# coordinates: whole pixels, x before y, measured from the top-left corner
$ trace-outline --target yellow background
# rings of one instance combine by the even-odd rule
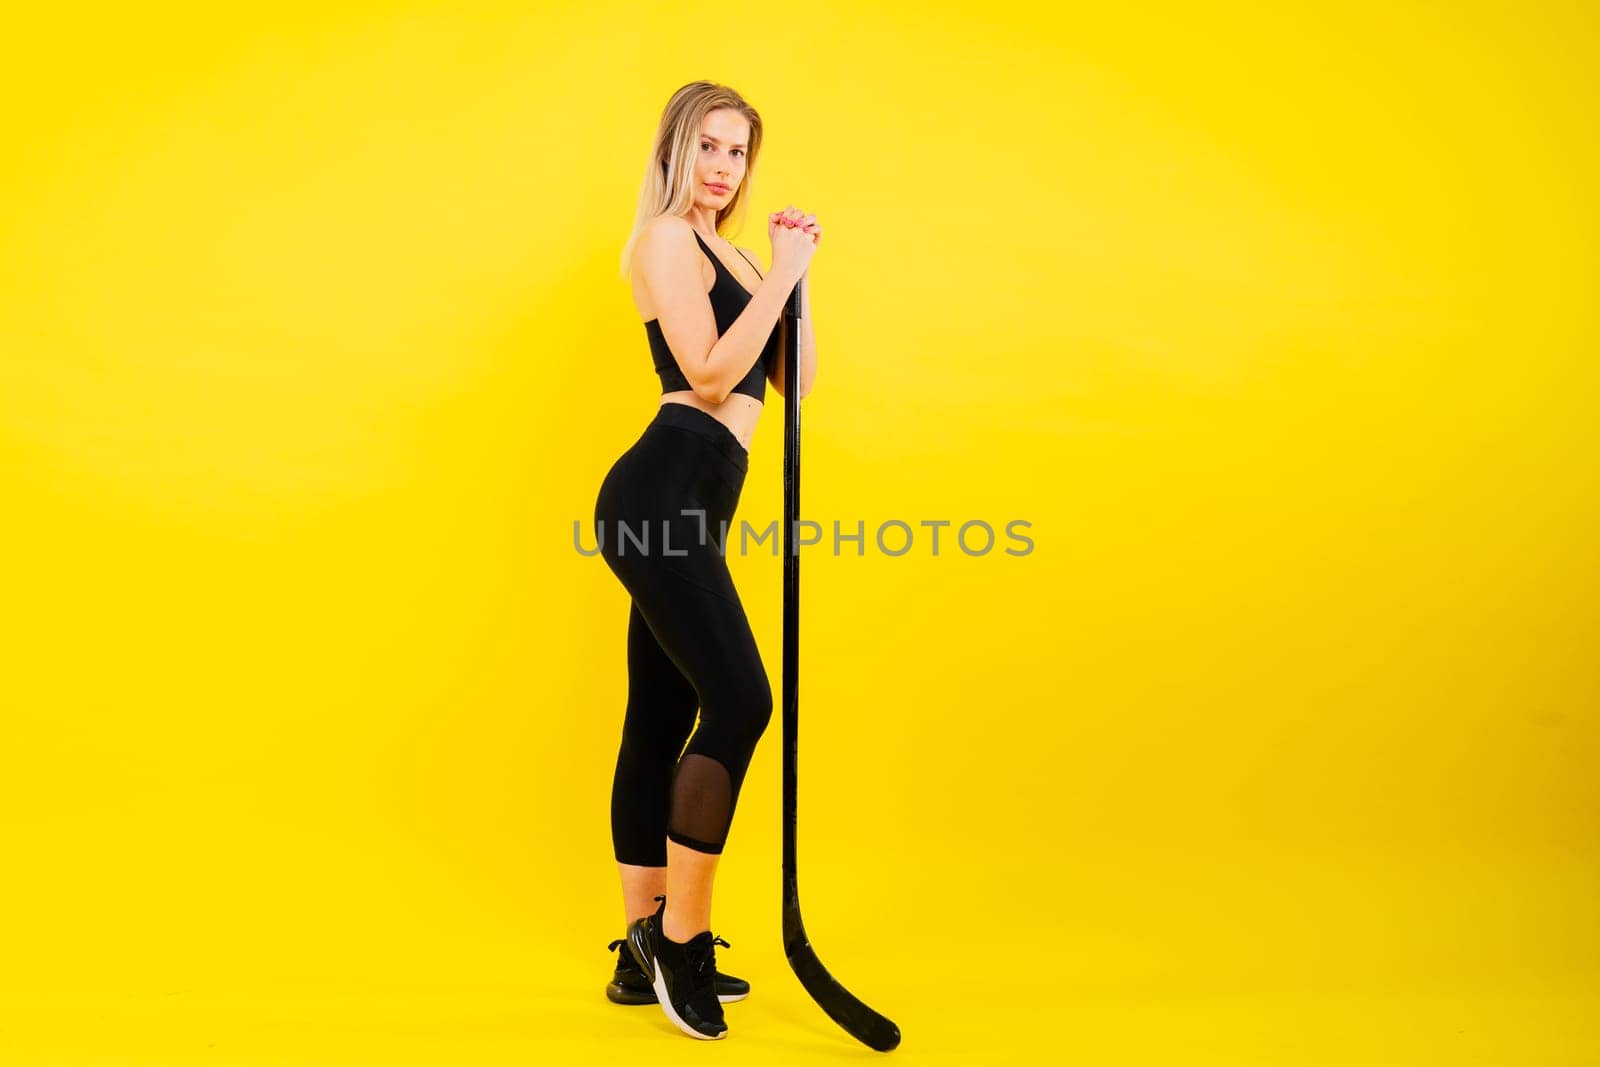
[[[705,77],[742,90],[768,123],[749,227],[729,237],[769,258],[763,216],[793,202],[825,225],[811,280],[820,369],[805,408],[804,513],[823,522],[1030,521],[1031,555],[932,553],[803,556],[800,859],[805,918],[826,965],[904,1030],[899,1062],[1571,1064],[1600,1061],[1597,804],[1594,13],[1584,4],[1093,5],[1054,12],[1009,5],[350,4],[45,7],[9,25],[0,49],[7,101],[0,185],[0,486],[4,492],[2,1060],[23,1064],[688,1062],[870,1059],[808,1000],[784,964],[779,937],[779,720],[755,758],[715,891],[721,966],[753,982],[719,1054],[680,1036],[660,1012],[604,1000],[623,912],[609,842],[608,797],[625,692],[626,594],[601,562],[573,548],[606,469],[649,420],[659,391],[618,260],[659,109],[678,85]],[[782,405],[770,391],[739,513],[760,525],[781,514]],[[781,677],[779,559],[732,561],[776,690]]]

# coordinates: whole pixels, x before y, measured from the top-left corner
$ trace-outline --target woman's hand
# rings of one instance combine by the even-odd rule
[[[791,205],[786,211],[769,214],[769,238],[772,244],[772,269],[791,273],[797,278],[804,276],[820,239],[820,228],[816,223],[815,216],[803,214]]]
[[[782,212],[776,212],[769,215],[769,237],[779,225],[802,229],[812,234],[816,244],[820,244],[821,229],[814,214],[804,214],[791,205]]]

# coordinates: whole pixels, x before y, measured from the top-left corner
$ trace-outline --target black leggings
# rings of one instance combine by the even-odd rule
[[[602,483],[595,505],[595,534],[604,559],[631,596],[627,644],[628,698],[612,789],[611,822],[615,860],[642,866],[666,866],[666,839],[707,854],[722,852],[746,769],[773,710],[772,692],[751,628],[731,578],[722,545],[738,538],[732,519],[748,468],[748,453],[729,429],[713,416],[685,404],[666,402],[635,443],[615,462]],[[699,707],[699,725],[690,736]]]

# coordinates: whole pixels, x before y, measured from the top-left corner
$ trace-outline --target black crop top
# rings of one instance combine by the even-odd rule
[[[708,294],[713,309],[719,338],[730,327],[753,296],[732,274],[695,231],[695,238],[714,266],[716,278]],[[660,328],[658,319],[651,319],[645,326],[656,372],[661,380],[663,393],[692,389],[677,362]],[[776,360],[781,321],[774,328],[760,355],[742,380],[731,389],[730,393],[741,393],[764,401],[768,360]]]

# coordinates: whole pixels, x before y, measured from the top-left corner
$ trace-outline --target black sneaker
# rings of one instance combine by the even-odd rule
[[[657,1003],[657,997],[650,977],[641,969],[631,953],[626,947],[627,938],[611,941],[607,951],[617,951],[621,946],[612,980],[607,984],[606,995],[614,1003],[633,1005]],[[719,1002],[726,1003],[743,1000],[750,994],[749,982],[719,970],[715,971],[714,986]],[[715,937],[712,944],[731,948],[731,944],[720,937]]]
[[[627,938],[613,940],[608,946],[608,950],[614,951],[622,947],[617,960],[613,977],[606,987],[606,997],[614,1003],[634,1005],[656,1003],[657,998],[651,980],[640,967],[627,947]]]
[[[658,894],[654,899],[661,902],[654,914],[636,919],[628,928],[628,948],[643,971],[650,976],[659,1002],[669,1019],[689,1036],[705,1040],[723,1039],[728,1031],[721,1004],[714,990],[714,939],[709,931],[703,931],[683,944],[666,939],[661,927],[666,897]]]

